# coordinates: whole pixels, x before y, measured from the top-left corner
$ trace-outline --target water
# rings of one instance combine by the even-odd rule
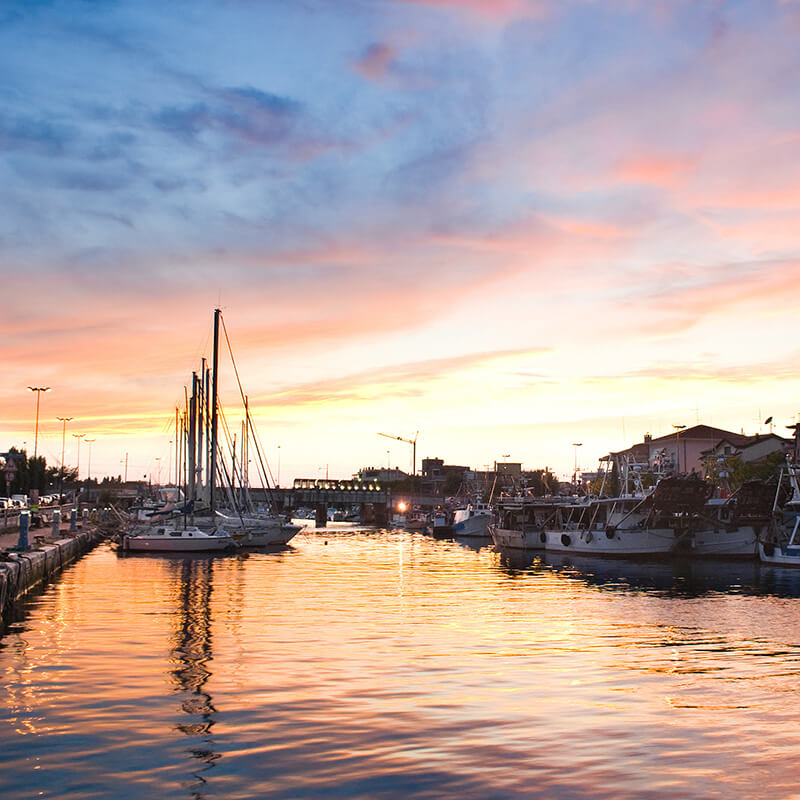
[[[507,556],[480,542],[469,545],[401,531],[331,531],[302,533],[283,552],[214,557],[120,556],[104,545],[68,569],[58,581],[23,603],[0,641],[0,797],[9,798],[442,798],[785,798],[800,795],[795,761],[800,745],[800,572],[748,563],[652,564]]]

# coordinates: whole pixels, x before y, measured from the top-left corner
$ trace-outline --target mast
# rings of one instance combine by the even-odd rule
[[[197,455],[197,432],[198,383],[197,372],[192,372],[192,393],[188,410],[189,418],[188,423],[187,460],[188,464],[187,471],[187,502],[195,500],[197,494],[196,490],[197,484],[196,453]]]
[[[220,309],[215,309],[214,316],[213,368],[212,377],[211,410],[211,456],[209,462],[209,478],[210,504],[212,516],[215,510],[216,455],[217,451],[218,399],[218,371],[219,329]]]

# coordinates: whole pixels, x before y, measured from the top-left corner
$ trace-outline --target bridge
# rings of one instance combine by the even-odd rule
[[[348,508],[359,505],[362,522],[384,527],[391,518],[392,511],[402,504],[435,508],[443,502],[440,496],[412,494],[407,491],[393,491],[390,485],[382,484],[378,480],[297,478],[291,488],[278,488],[270,490],[251,488],[251,494],[257,499],[267,501],[274,497],[279,508],[289,511],[304,507],[314,508],[316,527],[326,527],[328,508]]]
[[[366,481],[355,479],[302,479],[295,479],[291,488],[278,488],[269,490],[251,488],[251,494],[256,498],[268,499],[267,494],[275,498],[279,507],[286,510],[308,507],[315,509],[315,523],[317,527],[324,527],[327,522],[327,511],[329,507],[348,508],[359,504],[362,522],[383,526],[387,523],[393,500],[390,488],[375,481]]]

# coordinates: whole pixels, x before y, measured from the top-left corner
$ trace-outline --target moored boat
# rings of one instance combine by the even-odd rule
[[[593,499],[588,502],[559,506],[550,525],[546,525],[544,546],[546,551],[620,557],[663,557],[691,551],[694,519],[709,497],[712,488],[698,477],[693,476],[674,476],[659,480],[654,489],[644,496],[634,495]]]
[[[800,482],[800,465],[787,463],[783,470],[788,478],[791,491],[791,497],[782,509],[778,509],[781,481],[779,483],[775,501],[775,513],[772,526],[768,535],[758,543],[760,561],[767,564],[783,566],[800,567]]]
[[[217,511],[216,515],[231,532],[233,537],[240,546],[250,546],[254,547],[286,545],[304,526],[289,521],[279,514],[243,514],[239,517]]]
[[[488,527],[493,518],[493,511],[488,504],[478,501],[474,503],[469,503],[462,507],[455,509],[453,513],[452,530],[454,535],[464,537],[472,536],[481,537],[489,537]]]
[[[236,542],[226,530],[219,528],[212,532],[207,532],[194,525],[180,526],[171,524],[135,526],[130,532],[123,535],[120,544],[122,551],[181,552],[214,552],[236,549]]]

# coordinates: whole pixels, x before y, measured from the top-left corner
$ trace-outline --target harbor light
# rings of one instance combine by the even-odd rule
[[[406,503],[402,501],[401,501],[397,503],[397,508],[399,512],[404,513],[407,509],[408,507]]]

